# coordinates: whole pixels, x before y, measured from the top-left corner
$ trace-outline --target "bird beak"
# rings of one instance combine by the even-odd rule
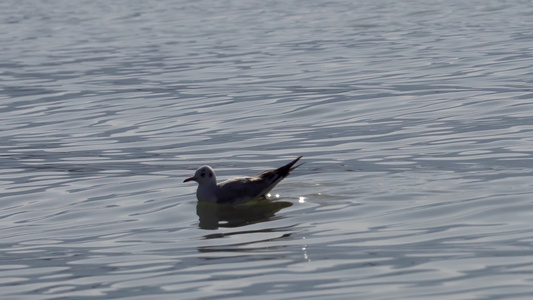
[[[196,178],[195,177],[191,177],[189,178],[188,178],[183,181],[184,183],[187,182],[192,181],[196,181]]]

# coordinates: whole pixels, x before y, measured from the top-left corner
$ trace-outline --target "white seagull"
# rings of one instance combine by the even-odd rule
[[[196,193],[198,201],[207,202],[233,204],[239,204],[262,197],[265,198],[268,193],[283,179],[288,176],[290,172],[302,164],[292,167],[302,156],[300,156],[291,162],[277,169],[269,170],[264,171],[253,177],[234,178],[217,184],[215,172],[211,167],[206,165],[198,168],[193,177],[185,179],[184,182],[195,181],[199,184]]]

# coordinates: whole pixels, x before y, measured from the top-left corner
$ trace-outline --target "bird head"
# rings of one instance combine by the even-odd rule
[[[184,180],[184,182],[195,181],[200,185],[205,184],[216,184],[216,178],[214,170],[209,166],[205,165],[197,169],[194,175],[194,176],[188,178]]]

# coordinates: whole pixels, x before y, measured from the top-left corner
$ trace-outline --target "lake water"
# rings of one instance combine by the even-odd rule
[[[1,1],[0,11],[0,299],[531,299],[533,290],[533,6],[531,1],[203,1]],[[181,183],[201,165],[211,164],[220,179],[252,174],[285,164],[301,154],[305,163],[274,189],[271,202],[243,207],[197,207],[194,183]]]

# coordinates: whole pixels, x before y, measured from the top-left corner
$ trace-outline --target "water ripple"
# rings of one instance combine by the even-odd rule
[[[298,5],[294,2],[146,2],[128,3],[95,1],[81,5],[72,2],[19,4],[0,2],[0,20],[3,25],[0,100],[0,270],[2,299],[100,299],[195,298],[333,299],[530,298],[533,266],[531,225],[532,121],[530,4],[487,1],[432,3],[412,2],[343,1]],[[250,207],[206,208],[196,203],[194,186],[180,184],[200,165],[210,163],[222,179],[256,172],[279,165],[301,154],[305,163],[277,187],[273,201]]]

